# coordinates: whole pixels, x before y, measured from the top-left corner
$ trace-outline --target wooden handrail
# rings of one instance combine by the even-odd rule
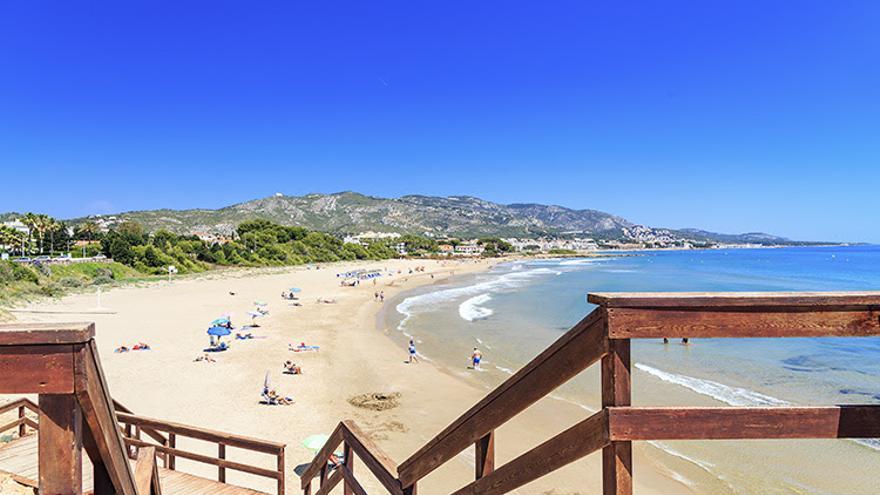
[[[858,406],[842,405],[829,407],[608,407],[610,439],[614,441],[653,440],[694,440],[699,439],[716,440],[739,439],[822,439],[845,438],[880,438],[880,405],[868,405]]]
[[[364,493],[347,462],[326,478],[328,457],[342,444],[373,464],[371,470],[390,493],[413,494],[419,480],[469,446],[476,446],[475,480],[453,493],[458,494],[504,494],[602,448],[604,493],[627,495],[632,493],[632,440],[655,440],[785,438],[880,438],[880,405],[847,405],[828,407],[720,408],[630,407],[630,339],[670,337],[746,337],[867,336],[880,335],[880,292],[848,292],[844,293],[623,293],[589,294],[588,300],[600,306],[513,376],[500,385],[400,465],[394,479],[391,459],[378,464],[375,446],[357,440],[365,438],[351,421],[341,423],[303,474],[301,487],[310,495],[311,482],[320,472],[323,483],[317,494],[329,493],[338,482],[346,482],[346,493]],[[602,410],[497,469],[494,465],[494,431],[505,422],[599,359],[602,359]]]
[[[409,486],[452,458],[490,432],[494,430],[602,358],[608,351],[603,311],[595,310],[549,347],[461,416],[399,466],[399,477],[403,486]]]
[[[728,293],[614,294],[589,294],[588,300],[601,306],[607,313],[608,337],[614,339],[681,337],[723,338],[760,337],[818,337],[875,336],[880,334],[880,292],[847,293],[748,293],[744,294]]]
[[[276,480],[278,494],[283,495],[285,490],[285,444],[274,442],[167,421],[119,412],[117,416],[120,424],[125,426],[126,432],[132,425],[139,431],[147,432],[151,431],[164,440],[159,440],[159,444],[153,444],[127,434],[125,440],[126,444],[139,450],[145,447],[153,448],[166,459],[166,469],[175,469],[174,460],[178,457],[218,467],[218,481],[226,483],[225,469],[230,469]],[[276,456],[276,470],[268,469],[225,459],[227,446]],[[181,436],[217,444],[217,458],[176,448],[177,436]]]
[[[351,453],[357,454],[358,457],[390,494],[402,494],[402,489],[396,475],[397,467],[393,460],[380,448],[351,420],[345,420],[339,424],[301,476],[301,487],[308,492],[313,479],[320,474],[322,478],[322,484],[316,494],[328,493],[344,477],[354,480],[347,482],[351,490],[356,493],[363,489],[356,479],[351,468],[353,459]],[[343,442],[346,446],[346,455],[341,466],[337,466],[330,478],[325,478],[329,459]],[[347,475],[342,474],[342,467],[346,469]]]
[[[125,413],[117,413],[120,424],[129,424],[140,427],[144,430],[150,428],[160,432],[162,431],[205,441],[224,444],[230,446],[270,454],[277,454],[285,449],[286,444],[259,439],[242,435],[234,434],[157,419]]]

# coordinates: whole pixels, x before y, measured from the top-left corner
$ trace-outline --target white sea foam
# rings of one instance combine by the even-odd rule
[[[594,264],[595,260],[591,259],[568,259],[570,260],[565,260],[558,263],[561,266],[586,265]]]
[[[459,314],[462,319],[472,322],[476,320],[488,318],[490,316],[495,312],[492,309],[481,306],[492,299],[491,294],[485,293],[465,300],[459,307]]]
[[[636,363],[636,368],[652,375],[663,381],[684,387],[702,395],[707,396],[732,406],[779,406],[790,405],[789,402],[754,391],[743,388],[725,385],[715,381],[670,373],[640,363]]]
[[[396,306],[396,310],[404,316],[398,327],[399,331],[405,327],[407,322],[416,312],[435,308],[439,304],[468,296],[472,296],[500,291],[511,290],[527,285],[535,277],[550,275],[559,275],[563,272],[542,267],[523,271],[510,272],[472,285],[446,289],[408,297]]]

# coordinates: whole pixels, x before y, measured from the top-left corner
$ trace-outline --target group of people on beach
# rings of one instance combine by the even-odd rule
[[[384,290],[382,291],[378,291],[374,292],[374,301],[383,302],[384,302],[385,296]]]
[[[482,352],[475,346],[470,357],[471,367],[469,368],[476,370],[481,370]],[[414,339],[410,338],[408,346],[408,358],[407,363],[410,364],[419,362],[418,355]]]

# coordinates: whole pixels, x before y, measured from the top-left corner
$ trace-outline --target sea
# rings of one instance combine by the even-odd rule
[[[585,299],[589,292],[630,291],[811,291],[880,290],[880,246],[844,246],[623,252],[613,252],[602,258],[539,259],[501,264],[485,273],[457,278],[400,295],[392,304],[386,323],[401,343],[413,337],[423,358],[490,389],[503,381],[595,308]],[[880,404],[880,338],[692,339],[688,346],[678,341],[638,340],[633,342],[633,405],[761,406],[859,404]],[[670,476],[697,493],[824,494],[880,494],[880,440],[863,440],[807,440],[679,441],[649,442],[644,451]],[[598,370],[592,369],[555,391],[551,398],[583,407],[585,416],[599,408]],[[482,371],[467,369],[473,347],[478,347],[484,355]]]

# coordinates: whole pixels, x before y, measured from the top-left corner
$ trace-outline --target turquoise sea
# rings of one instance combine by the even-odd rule
[[[393,302],[397,315],[389,321],[401,340],[414,337],[423,356],[488,388],[499,384],[593,309],[586,301],[586,293],[613,291],[801,291],[880,290],[880,246],[849,246],[763,249],[701,250],[614,253],[608,258],[540,260],[504,264],[486,273],[410,292]],[[633,347],[635,405],[820,405],[880,402],[880,338],[798,339],[696,339],[688,346],[651,340],[634,341]],[[880,441],[822,441],[676,442],[652,442],[650,450],[658,462],[668,467],[669,474],[699,493],[749,493],[858,494],[880,493]],[[597,373],[594,369],[561,388],[554,397],[594,411],[599,405]],[[467,359],[474,346],[484,353],[484,372],[466,371]]]

